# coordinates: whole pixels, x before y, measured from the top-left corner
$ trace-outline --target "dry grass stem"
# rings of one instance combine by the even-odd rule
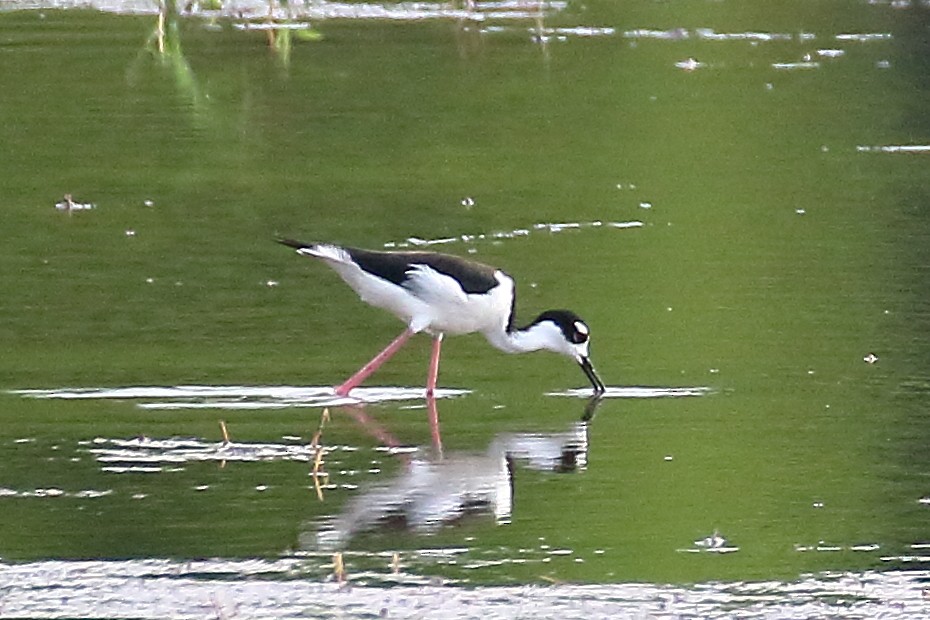
[[[343,583],[346,579],[346,573],[343,560],[343,556],[341,552],[336,552],[333,557],[333,573],[334,577],[338,583]]]
[[[330,416],[328,408],[324,408],[318,429],[313,436],[310,445],[315,446],[315,450],[311,475],[314,482],[314,488],[318,498],[322,503],[323,497],[321,478],[328,478],[328,474],[323,469],[323,462],[324,450],[321,441],[322,434],[324,426],[329,420]]]

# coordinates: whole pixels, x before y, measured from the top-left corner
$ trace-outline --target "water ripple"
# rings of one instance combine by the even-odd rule
[[[228,442],[209,442],[193,439],[154,439],[145,437],[129,439],[107,438],[98,437],[93,440],[87,451],[93,455],[99,463],[110,466],[104,469],[115,471],[128,467],[161,471],[160,465],[179,465],[191,462],[214,461],[220,462],[233,461],[251,462],[283,460],[305,462],[311,462],[320,450],[325,454],[340,450],[353,449],[341,446],[319,446],[312,444],[252,443]]]
[[[390,249],[439,245],[443,245],[462,242],[468,244],[474,244],[475,242],[504,240],[525,237],[535,232],[542,232],[557,233],[567,230],[574,230],[605,227],[621,229],[638,228],[646,225],[641,221],[611,221],[605,222],[598,220],[583,222],[539,222],[534,224],[529,228],[518,228],[507,231],[499,231],[486,233],[464,234],[453,237],[446,237],[427,239],[416,237],[410,237],[402,241],[385,242],[384,247]]]
[[[336,2],[324,0],[271,7],[271,16],[277,20],[299,19],[384,20],[413,21],[443,19],[468,20],[478,22],[491,19],[522,19],[535,18],[540,15],[547,16],[564,11],[568,3],[560,0],[533,2],[517,0],[507,0],[476,2],[470,7],[458,7],[456,3],[424,2],[402,2],[392,3],[364,2]],[[158,12],[158,4],[147,0],[26,0],[16,3],[18,9],[66,8],[86,8],[122,14],[153,14]],[[262,0],[240,0],[234,3],[211,4],[193,3],[185,9],[186,13],[214,19],[218,15],[243,19],[253,18],[262,19],[269,15],[269,5]],[[0,2],[0,7],[7,3]]]
[[[113,399],[138,401],[137,406],[144,409],[172,410],[187,409],[277,409],[293,407],[311,407],[320,408],[363,403],[375,403],[393,401],[420,400],[424,395],[423,387],[360,387],[353,390],[350,397],[337,396],[331,386],[215,386],[193,385],[189,386],[135,386],[112,388],[91,387],[87,388],[29,389],[13,390],[9,392],[30,398],[74,400],[87,399]],[[434,394],[437,399],[458,397],[468,394],[470,390],[452,389],[437,389]]]
[[[646,584],[515,586],[461,588],[401,572],[387,573],[376,583],[364,581],[376,576],[348,573],[351,587],[331,581],[307,581],[308,574],[332,566],[329,556],[318,555],[274,560],[229,560],[177,561],[157,559],[120,561],[45,561],[13,564],[0,562],[0,591],[4,591],[3,615],[21,617],[130,617],[139,618],[270,617],[281,618],[380,617],[403,618],[441,617],[472,618],[507,617],[561,618],[620,617],[781,618],[855,618],[880,617],[890,620],[926,617],[927,603],[922,593],[930,571],[831,573],[807,576],[792,582],[710,582],[687,587]],[[383,555],[372,559],[386,566],[391,559]]]
[[[862,145],[857,145],[856,152],[871,152],[894,153],[926,153],[930,152],[930,145],[878,145],[874,146]]]
[[[608,387],[600,398],[670,398],[704,396],[712,392],[711,388],[707,387],[642,387],[632,386],[630,387]],[[578,388],[561,391],[546,393],[550,396],[560,396],[590,398],[592,394],[590,388]]]

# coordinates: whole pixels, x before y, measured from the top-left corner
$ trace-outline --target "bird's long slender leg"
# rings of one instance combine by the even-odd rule
[[[437,404],[435,398],[431,396],[427,396],[427,404],[428,416],[431,432],[433,448],[437,456],[441,458],[443,456],[442,443],[439,425],[439,417]]]
[[[343,383],[335,387],[336,394],[340,396],[347,396],[350,391],[359,385],[364,381],[397,352],[414,333],[410,328],[406,329],[385,348],[353,375]]]
[[[426,394],[427,398],[433,398],[438,378],[439,363],[443,334],[441,333],[434,337],[428,373]]]

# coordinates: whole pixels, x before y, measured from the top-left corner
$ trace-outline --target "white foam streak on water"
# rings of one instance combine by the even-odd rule
[[[676,41],[692,38],[711,41],[750,41],[757,42],[780,41],[790,41],[796,38],[800,41],[806,41],[814,39],[815,35],[805,32],[795,33],[788,33],[756,32],[752,31],[723,33],[710,28],[703,27],[690,30],[683,28],[675,28],[664,30],[642,28],[625,31],[622,35],[626,38],[639,39],[652,39]]]
[[[58,488],[38,488],[31,490],[19,491],[5,487],[0,487],[0,498],[60,498],[94,499],[108,496],[114,492],[110,490],[101,491],[92,489],[88,489],[72,492],[67,492]]]
[[[696,38],[715,41],[745,40],[754,41],[789,41],[794,38],[794,34],[784,33],[752,32],[753,31],[730,33],[719,33],[709,28],[699,28],[695,30]]]
[[[772,67],[778,70],[787,70],[810,69],[816,69],[821,67],[820,62],[804,61],[801,62],[772,63]]]
[[[693,38],[711,41],[747,41],[760,42],[797,40],[802,42],[816,39],[816,35],[808,32],[790,33],[746,31],[742,32],[718,32],[710,28],[697,28],[693,30],[682,28],[674,28],[666,30],[640,28],[626,31],[622,34],[625,38],[640,39],[652,39],[676,41]],[[835,35],[835,39],[841,41],[865,42],[878,41],[887,41],[893,38],[892,33],[843,33]]]
[[[873,152],[896,153],[930,153],[930,145],[895,145],[873,146],[858,145],[856,148],[857,152]]]
[[[207,442],[189,439],[152,439],[148,438],[124,439],[96,438],[88,450],[102,464],[120,463],[125,465],[132,463],[134,467],[167,464],[179,465],[191,462],[216,461],[220,462],[233,461],[248,462],[271,461],[287,461],[310,462],[316,457],[318,449],[327,455],[336,451],[353,451],[357,448],[346,446],[318,446],[314,444],[246,443],[232,442]],[[161,471],[157,467],[151,471]]]
[[[638,220],[626,221],[613,221],[603,222],[599,220],[582,222],[563,222],[559,223],[547,222],[539,222],[532,225],[530,229],[520,228],[508,231],[501,231],[486,233],[464,234],[454,238],[446,237],[431,239],[412,237],[400,242],[386,242],[383,247],[391,249],[439,245],[444,245],[459,242],[470,244],[483,241],[497,241],[529,236],[533,231],[557,233],[567,230],[606,227],[622,229],[645,227],[643,222]]]
[[[423,388],[391,387],[355,388],[349,397],[336,396],[331,387],[249,386],[181,386],[161,387],[142,386],[115,388],[73,388],[12,390],[11,393],[33,398],[74,400],[91,399],[107,399],[136,400],[139,408],[165,410],[198,409],[275,409],[291,407],[330,407],[346,405],[423,399]],[[655,398],[701,396],[711,392],[710,387],[608,387],[602,398]],[[551,396],[589,397],[593,394],[589,387],[547,393]],[[460,397],[469,394],[469,389],[436,389],[436,399]]]
[[[890,33],[843,33],[835,35],[835,40],[840,40],[860,42],[883,41],[891,40],[894,36]]]
[[[712,390],[708,387],[634,387],[608,387],[600,398],[645,398],[690,397],[708,395]],[[580,388],[562,391],[546,393],[551,396],[562,396],[588,398],[592,396],[592,390],[588,388]]]
[[[333,618],[338,617],[441,618],[713,618],[769,619],[774,618],[882,618],[893,620],[927,617],[928,604],[922,595],[921,580],[930,579],[928,571],[843,573],[808,576],[794,582],[708,583],[687,587],[641,584],[532,586],[465,588],[423,584],[423,577],[414,575],[388,575],[375,586],[364,584],[365,575],[349,575],[351,586],[309,579],[305,574],[309,566],[330,562],[326,556],[272,560],[227,561],[219,559],[191,562],[163,560],[117,561],[53,561],[0,565],[0,589],[3,593],[3,616],[56,618],[69,617],[199,618],[215,617]]]
[[[33,398],[74,400],[87,399],[114,399],[144,401],[136,403],[140,408],[168,410],[191,409],[276,409],[292,407],[312,407],[319,408],[346,405],[424,399],[423,387],[361,387],[353,390],[350,397],[340,397],[335,394],[332,387],[252,386],[202,386],[169,386],[163,387],[143,386],[112,388],[72,388],[12,390],[11,393]],[[434,391],[437,399],[458,397],[468,394],[469,390],[441,388]]]
[[[616,33],[613,28],[605,27],[596,27],[582,26],[562,28],[546,28],[542,27],[487,25],[480,29],[481,35],[490,35],[504,33],[526,34],[526,39],[538,43],[547,43],[551,41],[565,42],[575,37],[589,37],[612,36]]]

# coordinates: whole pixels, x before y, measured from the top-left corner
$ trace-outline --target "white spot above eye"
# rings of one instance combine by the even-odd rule
[[[589,335],[589,329],[583,322],[577,321],[573,323],[576,331],[584,335]]]

